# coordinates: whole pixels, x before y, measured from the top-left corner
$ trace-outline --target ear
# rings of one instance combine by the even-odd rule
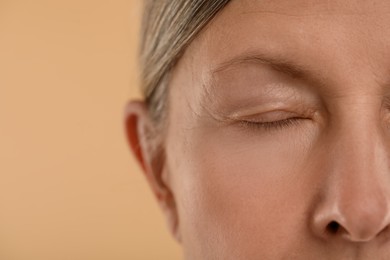
[[[165,161],[165,150],[161,141],[161,137],[156,136],[157,130],[155,125],[151,122],[145,102],[141,101],[132,101],[127,104],[125,111],[125,131],[130,147],[141,167],[152,190],[156,198],[166,217],[170,230],[176,239],[180,242],[181,238],[178,226],[178,217],[176,205],[172,189],[167,177],[168,171]]]

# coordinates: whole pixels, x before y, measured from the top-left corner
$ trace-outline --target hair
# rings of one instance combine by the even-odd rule
[[[169,74],[187,47],[201,30],[212,20],[214,16],[228,4],[231,0],[145,0],[143,20],[141,31],[140,63],[141,67],[141,90],[145,99],[151,119],[159,126],[166,116],[169,78]]]

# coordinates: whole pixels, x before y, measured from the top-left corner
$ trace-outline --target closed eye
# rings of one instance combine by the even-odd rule
[[[244,120],[239,122],[241,125],[247,128],[251,128],[264,130],[269,131],[278,130],[282,130],[293,126],[297,126],[299,124],[304,120],[308,120],[308,118],[296,117],[292,117],[290,118],[284,119],[282,120],[265,122],[251,121]]]

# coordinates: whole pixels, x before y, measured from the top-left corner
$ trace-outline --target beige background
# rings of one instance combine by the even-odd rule
[[[168,233],[163,218],[139,169],[126,146],[122,124],[122,112],[127,99],[137,96],[137,77],[135,62],[137,36],[140,14],[140,2],[136,0],[117,0],[113,1],[91,0],[0,0],[0,259],[5,260],[110,259],[180,259],[180,251]]]

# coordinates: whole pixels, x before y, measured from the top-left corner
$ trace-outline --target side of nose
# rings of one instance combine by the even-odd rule
[[[390,175],[388,161],[388,152],[379,135],[369,131],[365,133],[362,130],[355,133],[342,135],[336,142],[332,142],[329,146],[330,151],[324,155],[326,157],[324,168],[327,176],[317,203],[316,204],[312,220],[313,228],[316,235],[324,239],[331,239],[340,238],[352,242],[366,242],[371,241],[379,237],[383,237],[388,231],[390,223]]]

